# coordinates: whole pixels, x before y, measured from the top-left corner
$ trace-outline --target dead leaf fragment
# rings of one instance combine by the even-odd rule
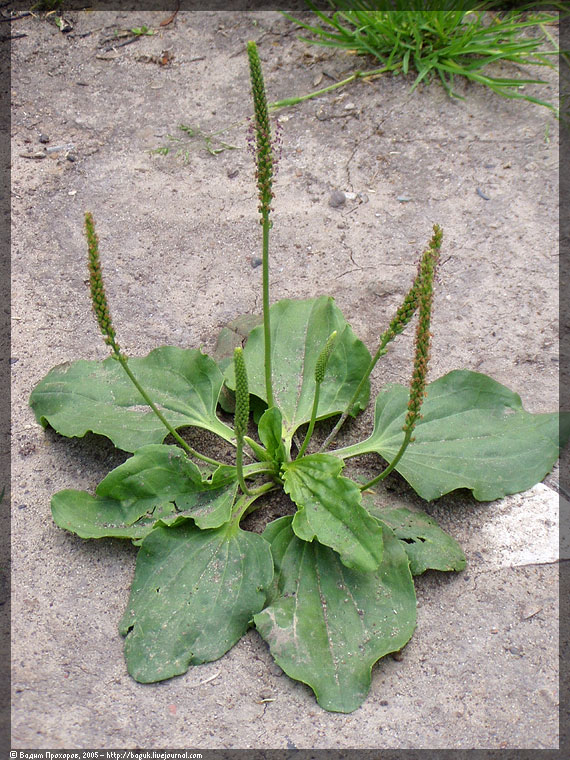
[[[535,605],[527,605],[523,610],[521,620],[527,620],[533,617],[542,611],[543,607],[538,607]]]

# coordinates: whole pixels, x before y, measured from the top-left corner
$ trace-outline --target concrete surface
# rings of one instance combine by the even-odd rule
[[[20,19],[13,45],[12,101],[13,105],[13,748],[255,748],[546,749],[558,747],[558,597],[556,472],[530,492],[484,505],[459,492],[424,507],[463,544],[469,566],[460,574],[429,573],[417,579],[418,629],[399,660],[389,657],[375,667],[369,699],[351,716],[321,711],[308,688],[285,677],[256,632],[251,630],[224,658],[157,685],[138,685],[126,673],[117,626],[128,597],[137,549],[119,541],[83,541],[56,528],[48,507],[52,493],[62,488],[91,488],[126,456],[95,436],[70,441],[38,428],[26,403],[32,388],[54,364],[78,358],[104,358],[105,351],[88,304],[82,214],[90,209],[97,221],[114,320],[122,347],[136,356],[164,343],[212,350],[219,328],[240,314],[260,310],[259,239],[255,191],[243,123],[222,136],[239,149],[212,156],[200,145],[191,148],[187,164],[180,157],[149,155],[184,123],[212,132],[241,121],[250,113],[245,41],[258,39],[270,100],[305,93],[355,69],[352,57],[297,42],[291,25],[276,12],[180,12],[171,24],[160,27],[168,12],[69,12],[70,31],[65,34],[43,16]],[[409,92],[410,80],[389,77],[358,85],[282,112],[283,150],[276,187],[272,258],[272,299],[330,293],[370,348],[413,278],[417,258],[436,221],[444,227],[445,241],[434,325],[432,379],[456,367],[485,372],[520,393],[529,412],[556,410],[558,389],[557,324],[557,122],[544,108],[499,98],[482,89],[458,83],[467,100],[451,102],[437,85]],[[408,330],[375,374],[375,389],[390,381],[407,382],[413,332]],[[390,503],[423,506],[398,477],[392,477],[381,497]],[[146,24],[157,34],[109,51],[115,31]],[[370,430],[371,410],[346,431],[344,440]],[[336,209],[328,204],[334,190],[357,195]],[[539,71],[549,80],[548,97],[556,97],[556,73]],[[370,473],[375,461],[369,456],[358,465]]]

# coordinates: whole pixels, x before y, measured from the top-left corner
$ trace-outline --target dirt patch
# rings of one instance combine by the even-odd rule
[[[258,39],[270,101],[311,91],[321,75],[339,77],[355,69],[352,57],[299,43],[291,24],[276,12],[182,12],[166,27],[167,12],[71,12],[66,34],[46,19],[29,16],[14,27],[12,84],[13,296],[13,379],[14,699],[13,748],[430,747],[556,747],[556,574],[553,568],[489,569],[481,585],[458,576],[421,579],[419,628],[401,663],[391,659],[375,668],[370,699],[352,716],[323,713],[307,688],[288,679],[273,662],[265,644],[253,630],[222,660],[192,670],[185,676],[153,687],[137,685],[126,673],[117,625],[127,600],[136,549],[118,541],[84,542],[54,527],[49,513],[50,494],[61,488],[92,488],[124,456],[96,436],[70,442],[38,427],[26,403],[32,388],[53,365],[79,358],[102,358],[107,354],[90,314],[82,226],[83,211],[91,210],[97,223],[114,322],[126,352],[139,356],[164,343],[212,351],[220,328],[241,314],[261,310],[260,236],[252,159],[246,148],[246,118],[250,112],[245,42]],[[484,372],[518,392],[529,412],[554,411],[558,400],[558,124],[545,108],[505,100],[478,87],[457,84],[467,99],[450,101],[439,86],[420,87],[410,95],[410,79],[386,76],[280,112],[283,146],[277,179],[272,244],[272,299],[331,294],[358,335],[372,348],[414,276],[417,259],[436,221],[444,227],[442,266],[435,304],[432,379],[458,367]],[[212,155],[204,139],[189,142],[188,157],[149,153],[169,143],[179,124],[197,126],[207,135],[236,123],[220,137],[237,148]],[[408,381],[414,329],[408,329],[376,370],[372,386]],[[516,656],[487,632],[498,625],[510,647],[521,598],[543,597],[543,612],[525,626],[523,656]],[[472,502],[459,494],[438,501],[436,509],[451,530]],[[157,31],[123,46],[123,30],[145,26]],[[387,500],[409,495],[405,484],[395,476],[387,484]],[[373,412],[369,409],[340,439],[369,430]],[[556,96],[556,73],[542,71],[550,100]],[[487,671],[492,657],[500,664],[501,679]],[[440,702],[444,691],[455,704]],[[276,517],[283,504],[268,509]]]

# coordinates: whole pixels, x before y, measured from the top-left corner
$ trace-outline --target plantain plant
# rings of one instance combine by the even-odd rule
[[[417,275],[371,356],[329,296],[270,303],[269,252],[274,166],[273,143],[262,72],[255,42],[247,45],[255,113],[254,135],[262,235],[263,320],[229,359],[217,361],[198,350],[163,345],[142,358],[128,358],[119,347],[104,289],[98,242],[92,215],[85,215],[91,294],[95,315],[112,356],[101,362],[81,360],[53,368],[33,390],[30,402],[38,421],[63,435],[81,437],[89,431],[105,436],[132,456],[102,479],[94,493],[67,489],[53,495],[51,506],[55,524],[84,538],[123,537],[140,546],[130,597],[120,625],[129,673],[140,683],[155,682],[185,673],[189,667],[221,658],[253,624],[269,645],[273,657],[289,676],[310,685],[323,709],[350,713],[364,701],[370,687],[372,666],[384,655],[400,650],[411,638],[417,620],[413,577],[427,570],[460,571],[466,564],[461,547],[424,512],[383,507],[363,496],[395,468],[424,500],[433,500],[457,488],[470,488],[475,499],[489,501],[532,487],[550,471],[569,432],[559,430],[559,414],[527,414],[518,395],[481,373],[457,370],[427,384],[433,287],[442,244],[442,230],[436,225],[418,265]],[[336,435],[349,416],[355,417],[369,402],[371,371],[417,312],[415,352],[410,386],[391,385],[376,398],[374,428],[366,440],[335,449]],[[261,535],[241,528],[242,518],[268,503],[279,488],[291,497],[291,514],[270,522]],[[189,426],[208,430],[236,449],[231,464],[194,449],[178,431]],[[374,451],[387,465],[368,483],[358,483],[342,474],[346,460]],[[312,438],[317,422],[337,416],[339,420],[319,447]],[[223,422],[216,409],[233,410],[233,426]],[[250,437],[250,406],[258,433]]]

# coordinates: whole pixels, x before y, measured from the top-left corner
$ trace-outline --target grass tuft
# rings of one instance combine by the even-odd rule
[[[349,3],[338,0],[328,0],[334,12],[325,14],[307,0],[309,6],[320,23],[310,24],[284,13],[286,17],[298,24],[314,36],[300,38],[306,42],[345,50],[357,55],[373,56],[383,67],[370,72],[358,72],[358,78],[387,72],[415,74],[412,90],[421,82],[438,78],[450,97],[463,98],[455,89],[455,78],[459,76],[486,86],[496,93],[509,98],[525,100],[548,108],[558,115],[557,106],[524,91],[525,85],[546,84],[543,80],[526,77],[494,77],[486,70],[490,65],[499,62],[507,62],[518,67],[537,65],[553,67],[560,52],[546,25],[558,23],[558,12],[527,10],[496,12],[488,10],[495,3],[479,3],[476,10],[457,10],[460,6],[469,7],[467,2],[442,3],[455,10],[425,10],[435,3],[405,3],[410,8],[423,6],[424,10],[376,10],[383,5],[392,8],[402,6],[402,2],[382,3],[353,0]]]

